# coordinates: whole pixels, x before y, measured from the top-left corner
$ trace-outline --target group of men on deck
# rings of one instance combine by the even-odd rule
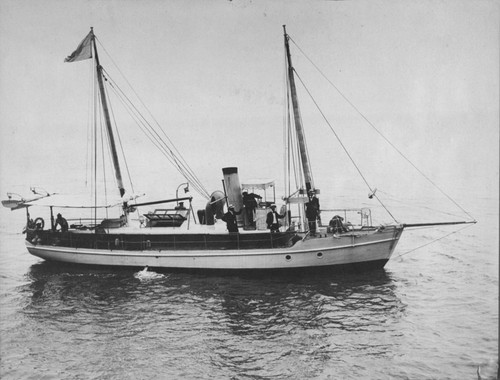
[[[308,221],[309,228],[311,235],[315,235],[317,222],[320,217],[320,209],[319,200],[316,196],[314,190],[309,190],[308,194],[309,200],[306,204],[306,217]],[[258,195],[244,191],[243,194],[243,203],[249,225],[255,226],[254,213],[257,206],[257,199],[263,198]],[[226,222],[228,232],[238,232],[238,226],[236,216],[242,213],[243,209],[236,211],[233,205],[229,205],[227,211],[221,219]],[[280,225],[278,221],[286,216],[276,212],[276,204],[270,206],[271,210],[267,214],[266,221],[267,227],[271,233],[279,232]]]
[[[226,222],[227,230],[230,232],[238,232],[238,227],[237,220],[236,216],[241,214],[243,210],[236,211],[234,205],[228,205],[228,211],[223,215],[222,220]],[[284,218],[286,216],[279,214],[276,210],[276,206],[277,205],[273,204],[269,207],[272,209],[268,212],[266,219],[267,226],[270,230],[271,233],[279,232],[279,227],[280,227],[278,219]]]

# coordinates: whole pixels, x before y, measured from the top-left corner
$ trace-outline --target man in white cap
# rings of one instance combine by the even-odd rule
[[[222,220],[226,222],[227,229],[230,233],[233,232],[238,233],[238,226],[236,216],[237,215],[241,214],[242,210],[239,210],[237,213],[233,205],[229,205],[228,207],[228,211],[223,215]]]
[[[271,206],[271,210],[272,211],[268,212],[266,220],[267,226],[270,230],[271,233],[274,233],[279,232],[279,228],[280,226],[278,220],[279,219],[284,218],[284,215],[280,215],[276,210],[276,206],[277,205],[273,204]]]

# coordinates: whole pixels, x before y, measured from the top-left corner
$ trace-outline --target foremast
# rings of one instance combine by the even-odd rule
[[[289,45],[289,37],[286,31],[286,26],[283,24],[284,38],[287,60],[288,75],[290,91],[293,109],[295,127],[299,148],[306,189],[306,191],[315,190],[313,180],[312,172],[307,151],[304,131],[300,114],[300,113],[294,75],[294,69],[292,63]]]
[[[91,26],[91,39],[95,56],[96,73],[99,87],[100,95],[105,121],[106,126],[109,138],[109,142],[115,174],[116,179],[120,195],[121,198],[125,193],[117,152],[108,108],[104,86],[103,79],[102,67],[99,62],[98,53],[95,40],[95,36],[93,32],[93,28]]]

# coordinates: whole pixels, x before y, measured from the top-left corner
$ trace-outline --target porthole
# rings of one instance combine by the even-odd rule
[[[322,257],[323,259],[323,253],[322,252],[318,252],[317,255],[317,257],[321,259]]]
[[[289,261],[291,260],[291,256],[290,255],[286,255],[285,258],[288,262]]]

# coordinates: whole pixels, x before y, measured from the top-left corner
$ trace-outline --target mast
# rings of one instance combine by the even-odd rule
[[[307,152],[304,132],[301,119],[294,77],[294,70],[292,64],[289,45],[289,37],[286,32],[286,26],[283,24],[284,34],[284,39],[287,57],[288,67],[288,73],[294,117],[295,127],[299,144],[300,156],[305,180],[306,190],[308,191],[312,189],[314,190],[314,186],[311,169]]]
[[[118,157],[113,133],[110,118],[104,87],[103,80],[102,68],[99,62],[98,54],[95,41],[95,36],[93,32],[93,28],[91,28],[91,32],[93,47],[94,48],[97,76],[101,98],[102,105],[105,118],[106,127],[107,129],[112,156],[112,159],[115,171],[115,175],[118,185],[119,192],[121,197],[125,194],[122,177]]]

